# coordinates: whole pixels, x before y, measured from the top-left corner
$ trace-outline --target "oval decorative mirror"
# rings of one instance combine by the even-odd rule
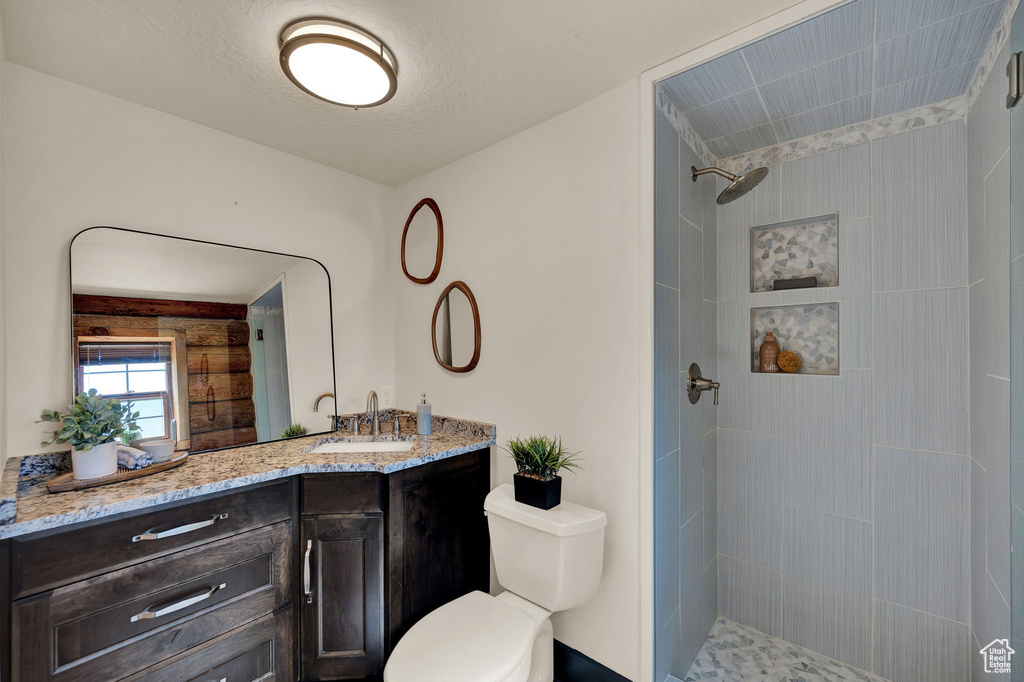
[[[401,244],[401,261],[403,272],[411,281],[421,284],[429,284],[438,277],[442,263],[444,239],[442,217],[437,203],[432,198],[423,198],[411,211],[403,229]],[[418,277],[412,272],[429,273],[422,277]],[[429,211],[420,210],[428,207]]]
[[[439,297],[433,313],[431,325],[433,349],[435,358],[440,365],[451,372],[464,373],[473,370],[478,364],[481,351],[481,327],[479,311],[475,297],[467,285],[461,281],[454,281],[445,288]]]

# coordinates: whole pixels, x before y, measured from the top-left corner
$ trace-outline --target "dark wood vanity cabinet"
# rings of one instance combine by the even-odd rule
[[[482,503],[490,485],[489,450],[485,449],[390,474],[346,473],[299,476],[0,541],[0,682],[146,682],[246,680],[379,680],[390,649],[415,621],[442,604],[472,590],[489,588],[489,544]]]

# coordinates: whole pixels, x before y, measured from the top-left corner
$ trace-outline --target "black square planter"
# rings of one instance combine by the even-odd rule
[[[560,503],[562,478],[558,476],[546,481],[521,474],[514,474],[514,491],[516,501],[527,505],[546,510],[557,507]]]

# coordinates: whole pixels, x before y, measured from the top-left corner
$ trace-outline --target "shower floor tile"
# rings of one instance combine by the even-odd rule
[[[806,649],[724,618],[718,618],[683,682],[698,682],[704,680],[749,680],[779,682],[887,682],[883,679]]]

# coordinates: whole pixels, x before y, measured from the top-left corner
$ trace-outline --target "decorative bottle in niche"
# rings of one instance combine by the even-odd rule
[[[759,348],[760,372],[765,373],[779,373],[780,369],[777,361],[780,350],[780,346],[776,340],[773,331],[767,331],[765,335],[765,339]]]

